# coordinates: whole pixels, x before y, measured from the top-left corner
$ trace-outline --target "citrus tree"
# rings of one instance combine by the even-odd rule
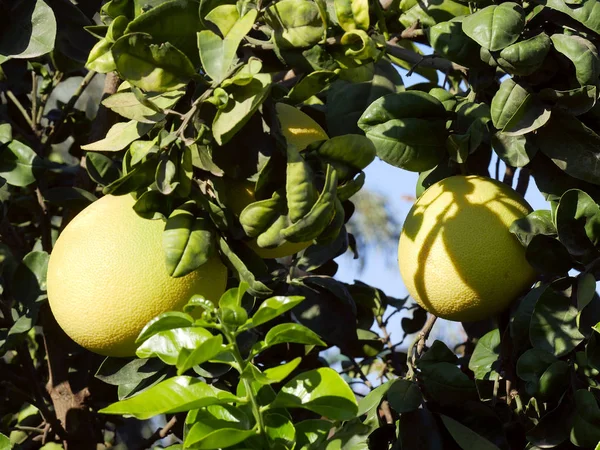
[[[182,448],[187,449],[487,449],[596,448],[600,439],[600,301],[595,288],[600,275],[600,130],[599,81],[600,3],[596,0],[539,0],[524,2],[437,0],[109,0],[0,0],[0,449]],[[365,184],[365,169],[376,157],[404,172],[419,172],[415,204],[400,236],[398,283],[404,282],[413,299],[396,299],[360,281],[349,284],[336,280],[337,257],[350,251],[357,259],[365,246],[393,233],[387,228],[354,238],[352,215],[371,214],[372,203],[355,210],[353,198]],[[463,322],[468,339],[455,348],[427,339],[437,317]],[[546,209],[532,211],[523,198],[532,179],[547,201]],[[398,68],[427,80],[405,88]]]

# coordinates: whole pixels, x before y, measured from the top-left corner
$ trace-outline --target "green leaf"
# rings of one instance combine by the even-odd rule
[[[576,390],[575,397],[576,410],[573,419],[573,423],[570,435],[570,440],[575,446],[590,448],[597,445],[600,440],[600,409],[594,395],[590,392],[584,389]]]
[[[164,113],[160,113],[149,107],[141,103],[133,92],[118,92],[101,101],[104,106],[114,111],[118,114],[128,119],[148,123],[155,123],[161,121],[166,117]],[[184,91],[173,91],[158,95],[148,96],[148,101],[161,110],[170,108],[176,104],[179,99],[183,96]]]
[[[507,164],[514,167],[523,167],[528,164],[538,151],[538,148],[528,141],[526,137],[522,135],[510,135],[500,131],[492,135],[491,139],[493,148],[497,155]]]
[[[557,239],[553,237],[542,235],[538,235],[533,237],[526,250],[526,258],[530,265],[538,272],[551,276],[562,276],[566,275],[573,265],[572,259],[564,245]]]
[[[232,99],[225,108],[218,110],[213,121],[212,128],[213,136],[218,144],[222,145],[229,141],[233,136],[250,118],[267,97],[271,87],[271,75],[263,73],[254,76],[250,82],[242,86],[233,86],[229,88]]]
[[[594,84],[567,90],[558,90],[545,88],[540,91],[540,98],[546,102],[554,105],[553,108],[562,110],[575,116],[583,114],[593,108],[596,103],[598,90]]]
[[[556,357],[552,354],[546,351],[534,348],[526,351],[517,359],[516,370],[517,376],[522,380],[527,382],[526,387],[527,392],[531,395],[533,395],[538,391],[540,378],[543,374],[553,363],[557,361]]]
[[[267,23],[273,30],[274,38],[277,45],[280,49],[295,48],[303,48],[310,47],[314,45],[323,38],[324,30],[323,23],[317,3],[307,0],[282,0],[269,7],[266,11],[266,18]]]
[[[35,177],[34,168],[37,164],[38,158],[35,152],[28,146],[16,140],[12,140],[8,145],[4,146],[0,149],[0,176],[5,179],[8,184],[13,186],[24,187],[29,185],[35,182]]]
[[[196,43],[196,33],[204,29],[199,13],[199,2],[195,0],[159,0],[154,7],[135,18],[127,27],[126,33],[144,33],[151,35],[154,43],[159,44],[167,42],[183,52],[195,66],[199,63],[198,49]],[[149,0],[145,0],[140,4],[147,4]]]
[[[536,96],[530,93],[513,79],[509,78],[502,82],[500,88],[492,100],[491,105],[491,115],[493,124],[498,129],[507,134],[515,136],[526,134],[539,128],[546,124],[550,118],[551,112]]]
[[[566,298],[552,289],[547,289],[540,297],[535,306],[530,325],[530,341],[534,348],[544,350],[553,354],[558,358],[572,351],[584,338],[578,329],[576,320],[578,312],[577,308],[571,304],[570,299]]]
[[[270,329],[265,338],[265,344],[269,347],[283,343],[295,343],[307,345],[315,345],[326,346],[326,344],[320,339],[318,335],[308,328],[300,324],[288,323],[280,324]]]
[[[9,58],[30,59],[38,57],[51,52],[54,48],[57,29],[57,24],[53,10],[43,0],[35,0],[29,1],[22,0],[12,2],[3,8],[3,12],[8,20],[3,23],[3,29],[0,38],[0,60],[3,56]]]
[[[535,235],[546,235],[551,236],[557,234],[556,227],[553,221],[551,210],[536,210],[524,217],[513,222],[510,227],[510,232],[514,234],[519,240],[523,246],[528,246]]]
[[[11,450],[11,446],[12,447],[10,439],[6,436],[4,434],[0,433],[0,450]]]
[[[269,383],[279,383],[289,376],[298,366],[302,358],[298,357],[284,364],[266,369],[263,374],[268,378]]]
[[[222,36],[226,36],[236,23],[239,21],[240,15],[236,5],[230,4],[223,4],[215,7],[205,16],[205,20],[209,21],[216,25]],[[203,14],[201,10],[199,14]]]
[[[498,368],[500,348],[500,333],[497,328],[489,332],[479,339],[469,361],[469,369],[473,371],[477,380],[493,380],[500,375],[497,371]]]
[[[357,417],[359,417],[370,412],[373,408],[378,407],[381,402],[386,395],[388,391],[391,387],[397,380],[393,380],[382,384],[369,392],[369,393],[358,402],[358,406]]]
[[[262,303],[254,314],[248,325],[243,328],[257,327],[283,314],[293,308],[304,300],[304,297],[296,296],[275,296],[277,297],[272,297],[266,300]]]
[[[436,1],[428,0],[423,1],[417,1],[410,9],[400,16],[400,22],[405,28],[409,28],[415,23],[419,22],[424,27],[432,27],[440,22],[447,21],[457,17],[464,16],[469,14],[469,10],[468,6],[457,1],[449,0]]]
[[[516,3],[512,2],[507,2],[499,5],[490,5],[470,15],[463,20],[463,31],[472,39],[482,46],[492,51],[498,51],[512,44],[516,41],[523,30],[525,23],[525,19],[522,7]]]
[[[251,29],[256,19],[258,12],[254,8],[248,12],[229,29],[223,39],[211,30],[203,30],[198,33],[198,46],[203,67],[206,72],[213,81],[214,84],[220,84],[227,76],[236,57],[237,50],[240,43],[245,36]]]
[[[387,393],[387,399],[390,405],[399,414],[411,412],[417,410],[420,406],[423,400],[421,392],[418,385],[408,380],[399,378],[392,383]]]
[[[120,401],[100,410],[99,413],[106,414],[129,415],[144,420],[159,414],[169,414],[186,411],[216,404],[225,404],[238,401],[237,397],[230,393],[209,385],[195,378],[184,376],[177,376],[164,381],[132,398]]]
[[[12,128],[10,124],[11,123],[3,123],[1,124],[0,125],[0,144],[6,144],[13,140]]]
[[[545,154],[562,170],[572,177],[595,184],[600,184],[600,166],[597,161],[600,153],[600,136],[571,115],[558,111],[554,111],[549,122],[534,135],[535,143],[540,149]]]
[[[330,368],[319,368],[302,373],[283,386],[277,396],[271,408],[281,407],[286,408],[304,408],[333,420],[348,420],[354,418],[358,409],[354,394],[350,388],[337,372]]]
[[[498,447],[477,433],[459,422],[445,415],[441,414],[440,417],[452,437],[460,447],[462,450],[500,450]]]
[[[370,21],[369,18],[369,6],[368,1],[362,0],[335,0],[334,3],[335,11],[338,22],[344,31],[349,31],[357,29],[368,30]]]
[[[582,273],[578,276],[577,291],[577,307],[579,311],[582,311],[593,299],[596,292],[596,280],[594,276],[590,273]]]
[[[100,153],[95,153],[91,152],[86,155],[86,168],[90,178],[99,184],[104,186],[108,185],[116,180],[121,176],[118,168],[114,161],[108,157]]]
[[[143,342],[136,350],[136,355],[141,358],[146,358],[157,357],[167,364],[172,365],[176,365],[178,360],[179,354],[183,349],[193,351],[204,342],[214,336],[211,333],[203,328],[195,327],[188,327],[186,328],[176,328],[157,332]]]
[[[282,237],[291,242],[307,242],[316,238],[323,233],[332,220],[335,214],[335,206],[336,192],[338,181],[336,170],[328,163],[323,189],[310,211],[296,222],[285,228],[280,231]]]
[[[531,38],[517,42],[505,48],[500,53],[500,57],[496,60],[500,66],[509,73],[520,76],[527,76],[532,74],[541,67],[548,53],[552,46],[552,42],[546,33],[541,33]]]
[[[103,189],[103,194],[122,195],[132,192],[142,187],[147,187],[155,181],[155,175],[157,163],[156,159],[150,159],[138,165],[118,179],[111,183]]]
[[[186,420],[186,424],[190,427],[185,437],[184,444],[185,448],[199,449],[217,449],[229,447],[244,441],[249,437],[255,434],[255,431],[249,430],[250,423],[248,418],[241,409],[228,405],[212,405],[196,411],[191,411]]]
[[[193,317],[185,313],[177,311],[170,311],[158,315],[146,324],[136,339],[136,343],[140,343],[159,332],[179,328],[191,327],[193,325],[194,321]]]
[[[430,95],[419,91],[407,91],[382,97],[371,104],[362,115],[358,121],[358,125],[375,146],[378,156],[389,164],[412,171],[423,171],[434,167],[441,159],[445,153],[446,127],[446,111],[442,104],[437,99]]]
[[[348,134],[334,137],[326,141],[317,149],[317,153],[325,160],[331,163],[336,162],[341,162],[359,171],[364,169],[375,159],[376,153],[375,147],[371,141],[362,135]],[[346,179],[347,177],[339,175],[341,179]]]
[[[329,86],[331,82],[337,75],[335,72],[327,70],[317,70],[307,74],[296,84],[292,88],[286,97],[290,103],[295,104],[303,102],[322,91]]]
[[[122,358],[109,358],[105,359],[95,375],[99,379],[104,382],[113,385],[118,386],[118,393],[119,399],[131,396],[155,385],[167,377],[167,366],[163,362],[158,359],[134,359],[130,361]]]
[[[479,54],[480,46],[463,32],[462,25],[463,18],[457,18],[452,20],[438,23],[426,30],[430,44],[436,53],[459,64],[469,67],[476,67],[482,64]]]
[[[116,41],[112,48],[113,56],[117,70],[121,76],[135,86],[146,91],[164,92],[183,88],[195,74],[195,69],[186,55],[168,42],[160,44],[154,44],[151,35],[138,33],[124,35]]]
[[[575,65],[576,76],[577,80],[581,86],[592,85],[596,84],[600,75],[600,61],[596,47],[593,43],[580,36],[570,35],[555,34],[550,37],[556,50],[568,58]]]
[[[296,433],[293,423],[290,418],[278,413],[266,413],[264,417],[265,433],[270,444],[270,448],[289,449],[295,448],[295,437]]]
[[[600,207],[586,192],[576,189],[572,189],[563,194],[556,210],[556,225],[559,239],[573,256],[584,256],[588,254],[595,254],[594,247],[600,243],[600,235],[597,230],[600,225]]]
[[[600,9],[600,3],[596,0],[586,0],[581,2],[581,4],[574,7],[568,1],[560,0],[545,0],[539,2],[547,7],[561,12],[571,17],[597,33],[600,33],[600,20],[598,12]]]
[[[309,419],[295,424],[296,434],[296,448],[299,450],[311,450],[317,447],[319,444],[324,443],[333,425],[333,423],[327,420],[317,419]]]
[[[110,128],[105,138],[95,142],[81,146],[82,149],[88,151],[119,151],[124,149],[134,141],[147,134],[153,127],[155,123],[141,123],[131,119],[130,121],[117,123]]]
[[[91,193],[83,189],[72,187],[57,187],[46,190],[43,194],[44,200],[56,205],[64,207],[64,206],[81,210],[98,199]]]
[[[198,217],[193,213],[194,202],[188,202],[172,212],[166,223],[162,241],[165,254],[165,260],[167,271],[172,277],[182,277],[194,271],[207,262],[213,254],[215,246],[212,226],[208,218]]]

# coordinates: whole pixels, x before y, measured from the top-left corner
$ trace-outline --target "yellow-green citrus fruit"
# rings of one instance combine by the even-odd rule
[[[276,106],[277,115],[280,122],[282,133],[288,143],[294,145],[298,151],[303,150],[311,144],[315,142],[329,139],[326,133],[320,125],[309,116],[300,110],[294,107],[284,103],[277,103]]]
[[[248,181],[228,180],[227,197],[227,205],[236,216],[239,216],[245,207],[256,200],[254,193],[254,183]],[[286,257],[297,253],[305,249],[312,244],[309,242],[301,242],[299,243],[287,242],[275,248],[263,248],[258,246],[256,239],[245,242],[257,255],[264,259],[273,259]]]
[[[134,200],[130,195],[102,197],[86,208],[69,223],[59,237],[50,256],[47,279],[48,298],[51,309],[58,323],[73,340],[89,350],[103,355],[122,357],[135,355],[135,340],[146,323],[163,312],[181,309],[194,293],[216,302],[226,288],[227,270],[216,255],[197,270],[183,277],[173,279],[167,273],[162,242],[164,221],[143,219],[133,210]]]
[[[416,202],[406,218],[399,242],[398,255],[401,275],[409,294],[425,309],[438,317],[458,321],[473,321],[487,318],[503,310],[523,292],[535,280],[535,272],[526,260],[524,248],[508,230],[513,221],[531,213],[531,208],[521,196],[506,185],[491,179],[479,176],[452,176],[429,187]]]

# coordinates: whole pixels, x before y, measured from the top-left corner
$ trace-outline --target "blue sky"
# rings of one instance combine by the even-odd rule
[[[404,196],[414,196],[418,173],[410,172],[389,165],[377,158],[366,170],[366,181],[365,188],[383,194],[387,199],[389,207],[393,214],[398,220],[401,225],[413,204]],[[402,298],[406,296],[407,292],[402,282],[395,256],[396,247],[388,250],[392,255],[383,255],[371,254],[363,271],[359,270],[359,262],[348,256],[341,256],[337,260],[340,267],[336,277],[342,281],[350,283],[356,279],[381,289],[387,294],[396,297]],[[464,341],[461,324],[438,320],[431,337],[443,339],[449,346]],[[532,179],[525,197],[534,209],[549,209],[549,205],[544,199]],[[392,341],[395,342],[401,339],[402,335],[400,324],[401,316],[397,314],[397,319],[391,325]],[[416,73],[407,78],[406,70],[400,69],[405,85],[409,86],[425,80]],[[491,165],[495,165],[496,159],[494,154]],[[502,163],[500,174],[504,174],[504,167]],[[411,341],[407,338],[406,343]]]

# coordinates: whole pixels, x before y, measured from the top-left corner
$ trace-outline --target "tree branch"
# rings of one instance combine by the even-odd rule
[[[426,322],[416,338],[408,349],[407,356],[408,373],[407,374],[408,378],[412,378],[414,375],[414,368],[416,360],[415,355],[420,357],[423,351],[428,337],[437,319],[437,315],[429,314]],[[416,346],[416,355],[414,354],[415,348]]]
[[[458,71],[467,74],[468,69],[465,67],[435,55],[421,55],[411,50],[402,47],[397,44],[399,37],[395,37],[386,43],[386,50],[390,55],[414,65],[436,69],[446,73],[450,71]]]
[[[503,179],[503,183],[504,183],[512,187],[513,182],[515,173],[515,168],[507,165]]]
[[[520,169],[520,171],[516,187],[516,191],[522,195],[525,196],[526,192],[527,191],[530,179],[530,170],[524,167]]]
[[[31,128],[34,133],[36,133],[36,127],[34,122],[23,105],[17,98],[11,90],[6,91],[6,96],[10,99],[20,112],[23,117]]]
[[[167,424],[163,427],[158,429],[149,437],[140,443],[140,445],[136,448],[139,450],[144,450],[152,446],[153,443],[159,440],[164,438],[172,432],[172,428],[177,424],[177,417],[173,416]]]

